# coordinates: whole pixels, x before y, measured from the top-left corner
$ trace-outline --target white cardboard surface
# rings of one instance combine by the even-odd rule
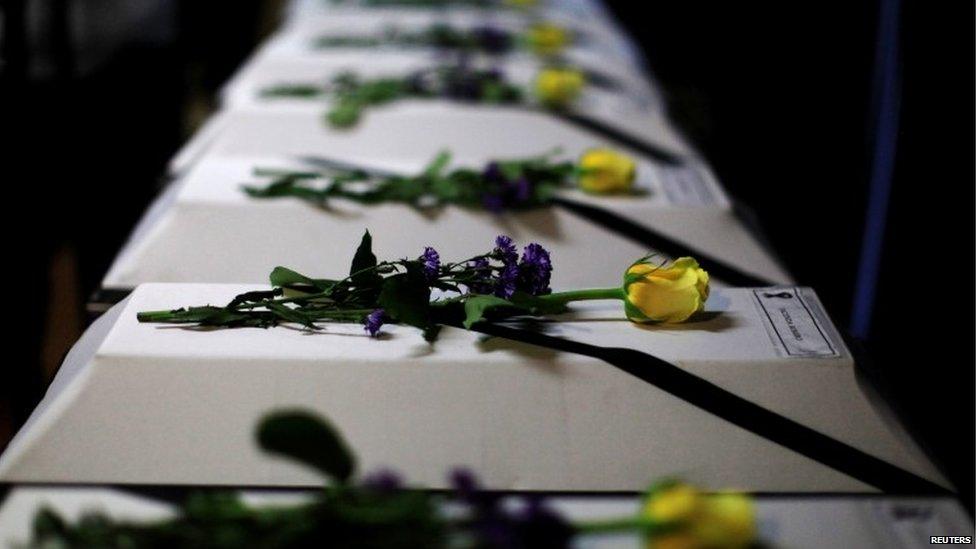
[[[74,372],[69,383],[56,382],[29,423],[0,458],[0,481],[281,485],[313,485],[320,480],[302,468],[261,454],[252,442],[253,427],[264,412],[281,407],[311,408],[333,419],[360,455],[366,470],[391,464],[422,485],[443,487],[443,471],[454,465],[471,466],[491,488],[557,490],[642,490],[648,479],[676,475],[702,485],[735,487],[758,491],[871,491],[868,486],[701,410],[600,361],[446,327],[434,347],[425,343],[416,329],[392,325],[383,339],[366,338],[360,325],[335,325],[316,335],[289,328],[203,331],[135,322],[135,312],[225,301],[251,286],[146,284],[113,310],[119,316],[107,334],[88,333],[79,344],[98,349],[86,357],[76,353],[61,371]],[[776,351],[750,289],[716,289],[707,309],[722,313],[709,320],[674,326],[639,327],[623,320],[619,302],[589,302],[577,316],[547,324],[548,333],[608,347],[627,347],[650,352],[761,405],[936,482],[945,482],[902,432],[858,386],[850,357],[839,340],[837,358],[784,358]]]
[[[371,231],[378,256],[394,258],[423,251],[424,246],[432,245],[446,258],[462,258],[492,247],[496,235],[507,234],[523,245],[536,241],[546,246],[558,266],[553,283],[564,288],[615,284],[629,264],[649,251],[647,247],[610,231],[558,206],[502,215],[452,206],[426,213],[401,204],[360,205],[338,199],[329,212],[294,198],[256,199],[244,195],[241,184],[265,184],[270,180],[253,177],[254,167],[308,169],[294,160],[281,157],[246,157],[211,154],[176,183],[175,199],[168,194],[159,199],[168,203],[150,211],[102,281],[105,288],[130,288],[142,282],[264,282],[273,266],[285,265],[303,272],[322,273],[344,265],[365,229]],[[790,282],[787,273],[762,249],[731,212],[721,189],[703,166],[701,172],[719,207],[688,207],[670,203],[657,166],[643,160],[638,168],[638,178],[648,195],[637,197],[596,197],[569,190],[569,197],[608,209],[713,256],[777,282]],[[413,161],[396,161],[376,155],[360,154],[361,164],[408,173],[418,172],[431,156],[415,156]],[[480,166],[491,157],[483,155],[474,162],[457,161],[454,165]]]

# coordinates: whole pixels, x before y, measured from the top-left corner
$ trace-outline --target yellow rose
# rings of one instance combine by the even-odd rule
[[[581,189],[587,192],[602,194],[613,193],[625,193],[630,191],[636,174],[636,166],[634,161],[625,155],[621,154],[609,149],[598,148],[589,150],[580,157],[579,166],[582,172],[577,183]]]
[[[695,512],[700,502],[701,495],[698,490],[688,484],[674,483],[655,490],[645,502],[643,512],[646,517],[656,522],[672,522],[689,520]]]
[[[560,53],[566,46],[569,42],[569,33],[563,28],[553,24],[545,23],[542,23],[531,26],[527,32],[526,37],[529,45],[535,54],[546,56],[551,56]]]
[[[585,83],[584,73],[574,69],[548,68],[541,70],[535,81],[535,87],[536,95],[542,103],[551,107],[563,108],[576,99],[580,93]]]
[[[736,549],[750,545],[756,537],[755,507],[751,499],[741,494],[729,493],[723,493],[704,497],[700,514],[693,522],[691,528],[692,533],[699,540],[702,547],[721,549]]]
[[[756,539],[755,510],[752,500],[742,494],[727,493],[712,495],[703,494],[693,487],[682,483],[675,483],[653,491],[644,504],[643,515],[655,523],[667,527],[668,531],[649,537],[647,545],[648,549],[737,549],[748,547]]]
[[[676,323],[684,321],[703,309],[709,293],[709,277],[707,272],[699,267],[697,261],[689,257],[683,257],[662,265],[655,265],[643,260],[633,264],[624,276],[625,310],[628,318],[635,322],[645,322],[652,321]]]

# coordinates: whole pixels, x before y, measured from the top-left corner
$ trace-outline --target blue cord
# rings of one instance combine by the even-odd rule
[[[869,187],[869,191],[859,268],[857,274],[850,326],[852,335],[862,339],[867,337],[870,332],[878,279],[880,272],[884,236],[896,156],[901,90],[899,59],[899,36],[900,0],[881,0],[879,10],[879,24],[874,77],[874,112],[875,116],[874,141]]]

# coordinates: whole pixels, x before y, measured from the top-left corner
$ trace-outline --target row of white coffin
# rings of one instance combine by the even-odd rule
[[[569,159],[594,146],[618,146],[610,138],[541,112],[435,102],[408,102],[371,113],[355,131],[335,132],[321,125],[320,105],[297,102],[267,104],[252,100],[257,90],[278,78],[317,68],[322,75],[367,62],[381,71],[423,54],[364,54],[303,55],[294,38],[329,23],[308,18],[291,26],[261,50],[224,92],[227,107],[173,162],[177,179],[150,210],[104,281],[106,288],[137,288],[133,295],[97,322],[73,349],[40,407],[0,459],[0,479],[8,481],[276,485],[307,485],[317,482],[303,471],[260,454],[251,441],[251,427],[263,413],[280,406],[302,406],[328,415],[342,427],[369,465],[393,465],[424,485],[438,487],[448,466],[471,465],[492,488],[546,490],[639,490],[653,477],[676,474],[709,486],[734,486],[757,491],[861,491],[878,487],[772,441],[597,359],[449,328],[435,346],[426,345],[412,329],[393,327],[385,340],[367,339],[359,327],[333,327],[315,336],[287,329],[204,332],[137,324],[135,311],[227,301],[243,286],[191,284],[205,282],[260,284],[278,263],[318,276],[338,275],[363,229],[372,231],[380,257],[412,255],[432,244],[446,257],[466,257],[489,246],[496,234],[507,233],[523,243],[539,241],[553,252],[556,289],[616,285],[624,268],[654,244],[630,240],[561,208],[500,216],[449,207],[432,216],[401,206],[362,207],[343,203],[329,213],[292,200],[264,202],[246,198],[238,187],[260,166],[302,168],[310,157],[323,156],[387,170],[414,172],[441,149],[450,148],[458,165],[479,165],[498,157],[519,157],[560,147]],[[780,288],[773,292],[721,288],[708,303],[711,318],[683,326],[640,328],[623,320],[618,304],[597,304],[546,326],[559,337],[644,351],[805,426],[937,484],[946,483],[858,380],[852,358],[810,290]],[[632,148],[622,147],[639,159],[641,197],[568,196],[647,227],[760,278],[787,284],[790,278],[735,217],[723,190],[658,109],[643,107],[605,120],[624,124],[640,140],[683,160],[682,166],[667,165]],[[786,292],[792,300],[776,304],[762,297]],[[529,62],[514,60],[513,70],[524,74]],[[653,85],[648,80],[644,95],[653,99]]]

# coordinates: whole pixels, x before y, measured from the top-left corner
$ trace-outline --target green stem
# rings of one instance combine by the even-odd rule
[[[244,303],[235,306],[234,309],[241,310],[248,310],[256,308],[265,307],[270,303],[277,304],[281,304],[297,302],[312,301],[317,299],[330,297],[332,291],[323,291],[325,292],[311,293],[298,296]]]
[[[543,296],[538,296],[540,300],[561,304],[566,304],[573,301],[592,300],[626,300],[626,295],[622,287],[616,287],[615,288],[589,289],[559,292]]]
[[[154,311],[143,311],[137,313],[137,320],[141,322],[156,322],[167,321],[171,319],[175,316],[172,310],[158,310]]]
[[[315,311],[302,311],[313,316],[318,320],[321,319],[336,319],[345,318],[358,319],[374,310],[375,309],[351,309],[349,310],[337,310]]]

